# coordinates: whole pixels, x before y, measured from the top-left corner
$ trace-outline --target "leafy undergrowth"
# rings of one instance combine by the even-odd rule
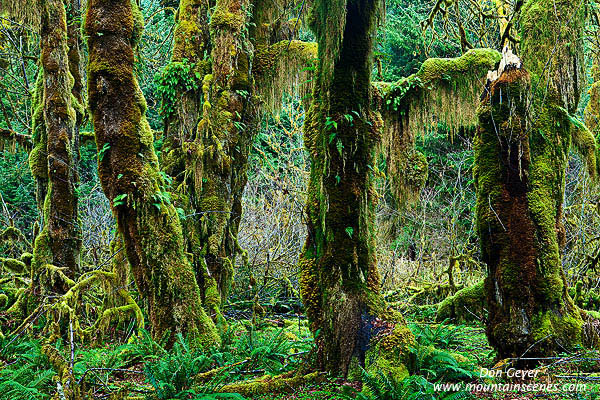
[[[416,338],[408,364],[411,376],[398,383],[381,372],[370,375],[363,371],[362,382],[348,382],[332,379],[295,388],[292,393],[278,394],[265,393],[248,398],[237,394],[218,393],[226,384],[254,379],[266,375],[274,376],[293,371],[306,365],[313,345],[306,321],[301,319],[263,319],[258,325],[247,319],[232,323],[220,347],[205,352],[192,348],[184,337],[180,337],[169,352],[146,333],[124,344],[106,344],[101,347],[75,347],[72,373],[88,399],[100,399],[120,393],[123,399],[171,400],[196,399],[314,400],[353,399],[363,400],[498,399],[597,399],[600,380],[600,353],[583,351],[544,361],[546,366],[538,368],[537,376],[526,383],[572,383],[584,385],[555,393],[540,391],[520,393],[503,388],[496,390],[477,389],[465,390],[465,385],[506,384],[511,382],[504,377],[483,379],[480,375],[481,368],[493,369],[495,356],[487,341],[483,327],[434,323],[426,317],[419,316],[408,323]],[[42,353],[40,343],[23,337],[15,340],[3,339],[0,343],[0,400],[52,399],[56,387],[55,373]],[[71,347],[58,342],[57,346],[68,361]],[[437,385],[449,383],[463,385],[458,387],[440,389]]]

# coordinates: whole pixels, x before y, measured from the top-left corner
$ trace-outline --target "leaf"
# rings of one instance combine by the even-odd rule
[[[340,156],[343,156],[343,149],[344,147],[342,141],[338,139],[336,142],[336,147]]]
[[[123,201],[126,199],[128,195],[126,194],[119,194],[121,195],[117,195],[113,200],[113,206],[116,207],[120,206],[126,203]]]
[[[111,147],[109,143],[105,143],[102,148],[102,149],[98,151],[98,158],[99,162],[102,162],[105,154],[110,148]]]

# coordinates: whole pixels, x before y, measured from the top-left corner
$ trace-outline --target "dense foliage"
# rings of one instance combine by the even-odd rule
[[[506,376],[484,378],[480,369],[523,367],[522,359],[498,358],[498,345],[489,341],[489,312],[484,281],[490,269],[482,256],[478,206],[503,225],[503,215],[493,197],[478,199],[478,178],[483,171],[476,161],[479,128],[457,125],[446,105],[448,97],[472,114],[480,104],[462,104],[475,91],[484,99],[491,82],[481,77],[465,95],[464,84],[472,76],[467,69],[447,74],[439,60],[422,69],[428,59],[460,57],[472,47],[499,50],[508,42],[518,56],[523,49],[518,34],[533,23],[519,20],[523,7],[535,21],[534,1],[474,0],[388,0],[373,12],[370,81],[341,62],[359,59],[357,52],[340,49],[337,7],[346,1],[239,0],[141,0],[131,3],[130,37],[132,80],[125,85],[121,70],[90,56],[89,37],[82,37],[80,53],[85,80],[94,73],[105,72],[84,95],[106,96],[105,75],[133,90],[128,102],[136,107],[121,124],[135,133],[123,142],[139,141],[120,170],[107,178],[107,165],[113,165],[118,150],[110,140],[112,121],[103,140],[93,130],[110,119],[87,111],[78,125],[74,196],[78,199],[79,270],[74,277],[47,261],[46,249],[35,243],[51,214],[40,176],[32,174],[32,148],[43,117],[36,80],[43,72],[40,26],[33,1],[19,0],[27,12],[0,5],[0,399],[152,399],[371,400],[509,398],[513,394],[468,390],[466,384],[510,383]],[[556,252],[567,306],[584,316],[580,341],[574,348],[566,346],[524,365],[540,372],[534,383],[586,383],[584,390],[557,393],[554,398],[598,398],[600,291],[600,227],[596,127],[591,122],[600,99],[597,48],[598,4],[585,1],[586,26],[580,37],[587,78],[576,76],[582,100],[570,111],[559,105],[533,117],[556,118],[531,134],[532,142],[542,148],[550,141],[548,132],[570,132],[574,145],[559,149],[564,153],[564,183],[558,168],[547,171],[556,175],[554,234],[562,240]],[[415,196],[400,198],[382,139],[390,125],[405,133],[409,115],[426,115],[432,119],[407,141],[422,158],[407,163],[414,170],[427,169]],[[155,330],[152,307],[169,297],[182,302],[180,286],[193,296],[213,340],[204,342],[177,323]],[[352,350],[353,363],[336,375],[321,371],[328,338],[339,333],[333,323],[358,324],[351,345],[341,339],[335,346]],[[347,273],[307,282],[303,261],[312,252],[330,264],[343,259],[356,266]],[[78,13],[65,1],[68,25],[100,42],[114,33],[84,19],[86,2]],[[181,41],[182,31],[212,38],[195,60],[177,60],[173,46],[193,46]],[[166,129],[189,103],[200,105],[192,130],[179,138]],[[332,303],[316,319],[309,309],[313,286],[335,285],[337,279],[345,283],[333,299],[325,292],[319,301]],[[368,302],[352,315],[334,307],[368,285]],[[213,285],[215,259],[234,274],[226,291]],[[135,173],[131,186],[140,196],[122,190],[107,197],[107,179],[115,190]],[[571,44],[552,51],[549,34],[539,38],[540,49],[555,54]],[[372,101],[340,89],[341,83],[370,93]],[[195,27],[186,18],[199,9],[206,11]],[[179,321],[189,302],[169,308]],[[315,39],[332,51],[317,58]],[[217,222],[238,212],[242,213],[221,230]],[[47,290],[58,281],[66,282],[64,294]],[[323,114],[336,101],[344,113]],[[376,352],[401,356],[401,362],[375,356]],[[532,391],[521,398],[548,397],[545,391]],[[536,65],[544,71],[559,68],[549,61]],[[219,69],[228,57],[232,58],[230,74]],[[553,2],[537,0],[535,7],[551,7]],[[141,249],[154,257],[140,262]],[[131,262],[147,267],[147,278]],[[395,126],[384,118],[396,112]],[[351,196],[365,203],[345,204]],[[219,188],[206,173],[219,177]],[[233,207],[220,204],[230,196]],[[268,67],[262,76],[255,66]],[[364,181],[351,180],[355,171]]]

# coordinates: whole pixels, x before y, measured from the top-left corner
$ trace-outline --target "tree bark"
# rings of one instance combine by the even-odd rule
[[[373,0],[317,1],[313,7],[312,28],[317,37],[319,45],[319,66],[313,98],[304,127],[305,143],[312,161],[307,203],[308,237],[301,256],[301,294],[316,342],[318,364],[321,369],[347,375],[355,361],[364,365],[369,362],[366,355],[371,339],[377,335],[376,320],[386,320],[395,325],[392,334],[394,345],[386,349],[401,369],[402,355],[412,337],[401,318],[388,311],[381,295],[376,260],[374,213],[376,198],[372,168],[374,164],[375,147],[378,141],[382,124],[380,117],[372,111],[370,89],[372,38],[375,18],[380,4]]]
[[[143,22],[140,10],[129,0],[91,0],[88,5],[85,29],[87,33],[90,58],[88,69],[89,106],[93,119],[99,156],[99,174],[104,191],[111,202],[112,207],[138,289],[147,302],[153,335],[158,340],[170,331],[169,344],[173,344],[175,332],[192,336],[198,344],[213,345],[219,342],[215,326],[202,307],[199,290],[192,267],[184,251],[182,230],[177,213],[169,198],[153,146],[153,134],[145,116],[146,104],[133,71],[135,48],[142,34]]]
[[[582,343],[582,319],[567,292],[567,285],[561,262],[561,252],[565,242],[562,205],[564,197],[565,171],[574,130],[568,116],[576,110],[584,80],[582,39],[585,11],[579,1],[550,2],[542,0],[530,0],[524,4],[520,17],[522,69],[514,66],[499,72],[499,78],[492,83],[479,112],[480,125],[476,143],[476,171],[478,232],[481,240],[483,259],[489,267],[486,285],[489,316],[487,331],[489,339],[501,358],[547,355]]]

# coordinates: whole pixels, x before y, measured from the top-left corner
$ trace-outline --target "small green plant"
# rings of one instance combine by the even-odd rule
[[[423,83],[421,79],[417,76],[411,75],[410,77],[402,79],[396,82],[391,85],[389,94],[386,97],[386,106],[389,110],[398,111],[401,107],[404,102],[403,101],[405,97],[410,91],[414,89],[423,87]]]
[[[156,396],[159,400],[178,399],[188,399],[192,395],[198,394],[192,387],[192,377],[211,368],[212,364],[210,357],[198,350],[190,347],[188,342],[179,334],[177,340],[173,347],[172,351],[164,354],[159,358],[146,364],[144,372],[149,383],[154,387]]]
[[[336,121],[334,121],[331,117],[327,117],[325,122],[325,126],[327,130],[337,130],[338,126]]]
[[[182,91],[187,91],[198,90],[201,85],[202,74],[195,70],[195,63],[189,63],[188,59],[183,59],[182,62],[172,62],[163,69],[162,73],[155,76],[156,92],[161,100],[160,114],[164,117],[167,118],[175,112],[176,106],[178,101],[177,96]]]
[[[52,380],[56,372],[50,367],[46,356],[42,354],[40,344],[36,341],[27,341],[29,340],[10,342],[8,338],[0,341],[0,348],[2,352],[0,360],[0,399],[23,400],[42,400],[50,398],[49,388],[54,386]]]
[[[126,194],[118,194],[113,200],[113,206],[116,207],[120,206],[125,204],[125,199],[126,199],[128,195]]]
[[[102,148],[98,151],[98,161],[101,162],[102,162],[104,157],[106,153],[110,148],[111,147],[109,143],[105,143]]]

